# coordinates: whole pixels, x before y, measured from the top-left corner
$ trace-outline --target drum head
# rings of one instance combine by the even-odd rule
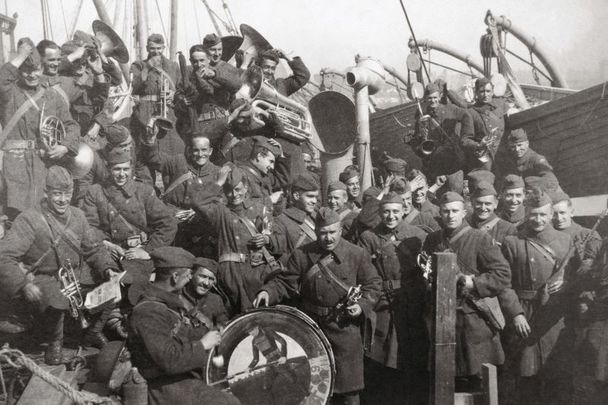
[[[208,361],[206,377],[207,383],[229,391],[239,399],[243,405],[255,405],[278,404],[286,405],[309,404],[327,404],[333,389],[335,370],[333,354],[328,340],[315,323],[301,311],[291,307],[277,306],[278,307],[256,309],[246,313],[233,320],[224,330],[221,343]]]

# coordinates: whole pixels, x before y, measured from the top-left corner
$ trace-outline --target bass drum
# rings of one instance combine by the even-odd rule
[[[229,391],[239,399],[243,405],[261,405],[276,404],[286,405],[309,404],[319,405],[328,403],[332,393],[335,375],[335,364],[332,350],[329,342],[316,323],[302,312],[292,307],[278,305],[274,307],[254,309],[234,319],[224,330],[221,343],[209,358],[206,371],[206,380],[208,385],[219,387]]]

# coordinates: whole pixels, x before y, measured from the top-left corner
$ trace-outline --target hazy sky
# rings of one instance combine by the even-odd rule
[[[407,45],[410,34],[398,0],[227,0],[237,24],[246,23],[254,27],[268,39],[272,45],[301,56],[314,73],[326,66],[341,70],[353,64],[354,54],[370,55],[394,66],[401,70],[405,69],[405,58],[409,52]],[[426,38],[449,45],[471,55],[481,64],[478,45],[480,36],[486,31],[483,19],[488,8],[496,15],[506,15],[515,24],[537,39],[539,44],[553,57],[568,79],[578,79],[572,71],[586,71],[597,75],[601,59],[608,59],[608,0],[442,0],[410,0],[404,1],[418,39]],[[179,48],[185,50],[201,36],[214,29],[200,0],[179,0]],[[40,0],[8,0],[8,14],[19,13],[16,37],[30,35],[35,42],[42,38]],[[76,0],[48,0],[51,10],[56,43],[66,39],[62,7],[68,27],[75,13]],[[91,0],[86,0],[78,24],[79,29],[90,31],[90,22],[97,17]],[[162,32],[155,0],[146,0],[151,23],[150,31]],[[158,0],[167,32],[169,28],[169,0]],[[114,15],[117,1],[126,1],[130,4],[133,0],[110,0],[105,2],[110,16]],[[222,17],[221,0],[208,0]],[[448,61],[434,52],[430,58],[437,61]],[[121,25],[117,30],[121,34],[133,31]],[[508,45],[517,41],[510,35]],[[525,55],[525,50],[515,47]],[[514,62],[516,70],[521,66]]]

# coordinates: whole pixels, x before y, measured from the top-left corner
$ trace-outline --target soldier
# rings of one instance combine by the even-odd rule
[[[310,73],[300,57],[289,58],[281,49],[272,49],[263,52],[260,57],[258,63],[264,74],[264,79],[281,94],[285,96],[289,96],[296,92],[307,84],[310,78]],[[286,78],[275,78],[275,72],[281,58],[284,59],[294,74]]]
[[[384,161],[384,166],[387,176],[400,177],[405,177],[408,170],[408,165],[406,161],[402,159],[398,158],[390,158]]]
[[[475,84],[476,103],[467,110],[471,117],[473,125],[473,131],[464,134],[461,140],[462,146],[465,151],[466,164],[465,173],[475,169],[479,169],[492,170],[493,161],[505,129],[505,122],[504,118],[507,112],[507,106],[503,98],[494,98],[494,85],[488,78],[478,78]]]
[[[349,208],[347,186],[339,180],[338,182],[334,182],[328,185],[327,190],[327,206],[338,214],[342,222],[342,229],[345,236],[349,235],[353,222],[358,215],[358,213]]]
[[[153,283],[147,285],[133,311],[130,318],[128,346],[132,355],[133,364],[147,381],[148,392],[147,404],[162,404],[175,403],[188,404],[200,401],[212,404],[240,404],[235,397],[220,390],[206,385],[203,381],[204,368],[211,350],[221,342],[220,332],[203,324],[196,317],[190,317],[183,301],[180,297],[180,292],[192,278],[191,272],[194,256],[180,248],[172,247],[161,247],[152,251],[150,255],[154,263],[155,279]]]
[[[524,178],[531,176],[546,177],[554,178],[553,169],[545,157],[532,150],[529,146],[529,141],[526,132],[522,129],[513,129],[508,136],[508,143],[511,156],[506,169],[508,174],[516,174]]]
[[[159,247],[169,245],[173,242],[177,229],[177,224],[170,211],[157,197],[152,187],[133,180],[131,153],[114,149],[108,154],[106,162],[112,176],[103,184],[95,184],[90,187],[85,196],[82,208],[97,237],[106,245],[113,257],[128,274],[122,279],[126,284],[145,283],[149,279],[152,269],[149,252]]]
[[[137,143],[146,136],[148,126],[151,118],[161,116],[164,102],[166,109],[167,119],[173,122],[173,126],[159,142],[162,150],[169,154],[182,154],[185,148],[184,143],[175,130],[176,119],[173,108],[173,99],[176,87],[181,78],[179,67],[176,63],[171,61],[164,56],[165,42],[163,36],[159,34],[153,34],[148,37],[146,48],[149,53],[146,60],[132,62],[131,71],[133,75],[132,88],[132,94],[140,97],[139,101],[135,108],[132,120],[132,127]]]
[[[224,166],[220,171],[217,182],[201,190],[193,200],[195,211],[210,223],[218,238],[218,260],[219,264],[218,277],[221,288],[228,296],[231,306],[238,314],[252,307],[252,302],[258,290],[263,284],[265,279],[274,271],[280,271],[281,267],[268,250],[272,225],[271,214],[260,201],[249,197],[249,183],[244,172],[237,167]],[[226,206],[221,200],[222,188],[227,202]]]
[[[524,189],[525,185],[523,180],[520,176],[513,174],[506,176],[503,181],[502,190],[500,198],[500,205],[497,213],[499,217],[517,226],[524,222],[525,212],[523,203],[525,194],[524,193]]]
[[[346,189],[348,198],[347,207],[353,212],[358,213],[361,208],[361,201],[360,176],[358,169],[352,165],[345,168],[343,172],[339,176],[339,181],[346,185]]]
[[[58,273],[60,269],[72,267],[77,281],[83,284],[93,284],[91,269],[98,280],[111,277],[116,271],[117,267],[99,240],[95,239],[82,211],[69,205],[72,196],[73,184],[72,177],[66,169],[58,166],[51,166],[47,172],[44,191],[45,197],[38,207],[26,210],[18,216],[4,239],[0,243],[0,254],[3,259],[0,265],[0,289],[3,297],[11,299],[10,307],[16,307],[30,304],[42,329],[41,336],[46,340],[45,363],[51,365],[62,364],[63,324],[65,310],[74,310],[60,290],[68,286],[62,285]],[[94,333],[100,334],[101,328],[97,327],[95,331],[86,334],[88,340],[100,344],[104,344]]]
[[[191,280],[183,290],[182,295],[186,303],[186,308],[190,307],[190,314],[195,318],[197,318],[210,329],[218,329],[221,331],[228,322],[229,318],[224,301],[224,294],[219,289],[217,285],[217,279],[218,263],[214,260],[201,257],[196,257],[194,261]]]
[[[380,211],[381,223],[373,229],[363,232],[358,243],[370,254],[373,263],[382,279],[382,294],[374,309],[377,317],[375,336],[370,349],[365,356],[370,360],[366,365],[366,393],[377,400],[384,398],[386,403],[401,403],[404,397],[403,384],[405,377],[402,373],[403,365],[401,360],[402,352],[398,345],[403,342],[403,322],[406,318],[404,296],[401,288],[407,281],[416,267],[417,258],[427,234],[419,228],[409,224],[404,219],[404,203],[402,197],[394,192],[388,192],[380,202]]]
[[[442,230],[429,234],[422,249],[428,253],[451,251],[456,253],[460,270],[457,317],[456,344],[456,364],[457,390],[474,391],[480,389],[480,372],[482,363],[501,365],[505,359],[498,333],[502,326],[495,322],[495,317],[481,311],[477,305],[477,300],[483,299],[490,304],[494,303],[486,298],[496,297],[510,285],[510,269],[498,247],[492,244],[491,238],[486,232],[472,228],[464,221],[466,214],[463,197],[453,192],[447,192],[441,197],[440,204],[442,224]],[[494,306],[498,309],[498,303]]]
[[[435,218],[439,218],[439,207],[431,202],[429,199],[429,189],[427,177],[420,171],[416,169],[412,169],[407,176],[407,180],[410,184],[410,187],[412,191],[413,204],[416,209],[422,213],[427,212],[431,214]]]
[[[316,240],[314,217],[317,207],[319,195],[319,185],[311,174],[304,174],[297,177],[291,186],[291,205],[282,212],[279,216],[275,218],[272,235],[270,237],[270,245],[274,254],[279,255],[284,255],[286,256],[298,247]]]
[[[335,357],[336,365],[336,379],[331,403],[344,404],[359,404],[359,391],[364,388],[363,369],[364,346],[361,335],[360,328],[364,316],[368,316],[372,313],[380,291],[381,280],[366,251],[342,239],[341,218],[336,212],[326,207],[321,207],[316,218],[317,240],[295,250],[289,259],[286,271],[278,273],[261,287],[254,303],[255,307],[279,303],[296,295],[299,289],[303,310],[317,322],[329,340]],[[355,302],[347,300],[349,291],[356,286],[360,286],[362,297]],[[339,311],[336,307],[341,303],[345,304]]]
[[[516,226],[498,217],[494,212],[498,203],[496,190],[494,189],[493,185],[482,180],[473,190],[471,197],[471,202],[473,209],[473,214],[470,221],[470,225],[474,228],[488,233],[492,240],[493,245],[501,246],[506,236],[514,235],[518,232]]]
[[[73,120],[65,103],[57,91],[40,80],[42,72],[39,55],[29,38],[19,40],[17,56],[0,68],[0,122],[3,128],[0,144],[4,152],[2,173],[4,178],[6,198],[5,213],[11,221],[20,212],[35,206],[41,200],[48,164],[63,163],[63,159],[75,156],[78,150],[79,127],[77,123]],[[54,145],[45,145],[41,138],[40,130],[41,116],[54,116],[61,120],[66,131],[65,136]]]
[[[518,234],[506,237],[502,246],[502,251],[511,268],[512,274],[512,293],[501,301],[508,322],[503,338],[510,363],[507,372],[517,377],[517,388],[513,393],[517,403],[525,402],[531,404],[556,403],[560,391],[559,387],[565,382],[559,379],[564,366],[559,364],[559,358],[553,350],[564,327],[564,314],[568,305],[565,300],[568,295],[564,292],[556,294],[563,290],[566,282],[572,280],[573,272],[577,265],[570,249],[572,242],[570,236],[553,228],[551,221],[553,215],[551,198],[540,189],[536,189],[525,198],[526,221]]]

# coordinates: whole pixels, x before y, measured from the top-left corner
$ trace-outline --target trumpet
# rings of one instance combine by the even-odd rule
[[[168,108],[168,98],[169,90],[170,86],[167,78],[163,76],[161,83],[159,93],[159,103],[160,115],[153,117],[154,123],[158,128],[160,130],[165,132],[165,133],[173,129],[173,122],[167,118]]]
[[[422,250],[417,257],[417,264],[423,271],[423,276],[426,281],[430,284],[432,281],[432,256],[428,253]]]
[[[73,318],[79,320],[82,329],[88,328],[89,324],[84,314],[84,300],[81,288],[80,283],[76,277],[74,269],[70,260],[67,260],[65,265],[60,268],[58,272],[58,278],[62,287],[60,291],[63,296],[69,301],[70,313]]]
[[[489,134],[485,135],[480,141],[479,145],[475,151],[475,156],[480,162],[485,163],[489,161],[492,157],[491,153],[495,150],[497,141],[499,140],[499,134],[498,127],[495,127],[490,130]]]

